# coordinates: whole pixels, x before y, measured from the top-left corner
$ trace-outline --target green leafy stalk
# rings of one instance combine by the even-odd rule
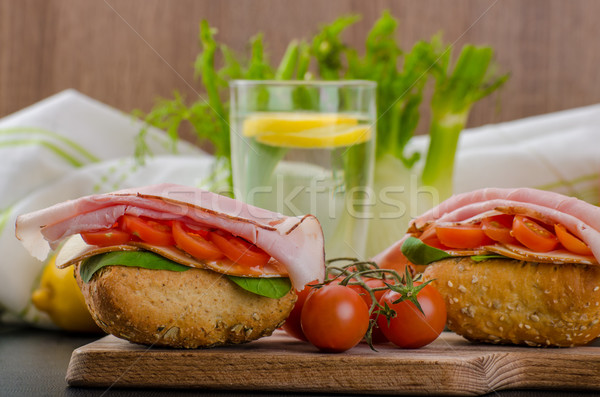
[[[341,41],[340,36],[345,29],[358,21],[361,16],[353,15],[340,17],[331,24],[323,26],[320,32],[316,35],[312,41],[312,45],[311,52],[316,61],[320,77],[325,80],[334,80],[339,79],[343,68],[342,56],[348,47]]]
[[[454,161],[460,132],[464,129],[472,105],[498,88],[507,80],[508,74],[494,79],[489,77],[488,68],[493,56],[493,50],[488,47],[478,47],[471,45],[464,45],[452,73],[448,74],[448,66],[451,52],[447,49],[432,70],[436,82],[431,104],[432,110],[432,119],[430,129],[430,143],[422,176],[423,184],[437,188],[440,201],[452,195]]]

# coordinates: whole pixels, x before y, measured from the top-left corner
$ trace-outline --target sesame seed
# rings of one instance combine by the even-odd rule
[[[459,265],[457,268],[458,271],[460,272],[464,271],[464,267],[463,265]]]
[[[459,299],[457,298],[453,298],[453,302],[456,303],[460,302],[459,301]]]
[[[600,290],[600,287],[598,286],[597,286],[592,290],[595,292],[599,290]]]
[[[545,291],[544,289],[544,294],[550,294],[551,291],[547,289]]]
[[[591,325],[595,325],[598,324],[599,320],[598,319],[594,319],[591,323]]]
[[[535,322],[538,322],[540,320],[538,316],[534,314],[533,313],[530,317],[531,320]]]
[[[452,288],[453,287],[453,283],[449,280],[447,283],[448,287]]]
[[[503,315],[501,315],[499,319],[500,321],[504,321],[505,320],[505,316]]]
[[[527,330],[531,329],[531,326],[527,324],[524,325],[524,326]]]
[[[493,327],[493,323],[490,321],[486,321],[486,325],[489,327]]]
[[[600,302],[595,302],[595,306],[600,306]]]
[[[537,346],[538,344],[534,342],[530,341],[525,341],[523,342],[529,346]]]
[[[580,328],[580,331],[583,331],[587,329],[588,328],[584,325],[583,324]]]
[[[547,340],[545,341],[547,345],[550,345],[551,343],[549,339],[545,339]]]
[[[499,329],[498,330],[501,332],[505,331],[503,330],[505,329],[501,326],[497,328]]]
[[[472,278],[472,284],[476,284],[478,281],[477,275],[476,277],[475,274]]]
[[[586,339],[590,337],[590,334],[586,334],[585,337]]]
[[[462,285],[459,285],[458,290],[463,293],[464,293],[468,290]]]
[[[488,289],[488,287],[486,286],[482,286],[481,288],[485,293]]]
[[[523,324],[521,323],[519,323],[518,326],[519,328],[523,328]]]

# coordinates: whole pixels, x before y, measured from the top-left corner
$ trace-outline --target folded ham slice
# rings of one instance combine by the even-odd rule
[[[406,236],[373,258],[373,260],[383,266],[390,266],[397,262],[401,265],[406,262],[401,252],[402,245],[409,235],[425,239],[435,233],[435,226],[442,224],[456,224],[475,223],[488,216],[500,213],[523,215],[550,224],[562,224],[569,231],[589,246],[593,253],[594,258],[571,255],[564,256],[564,252],[557,252],[554,256],[550,253],[539,256],[543,261],[561,263],[590,263],[597,264],[600,259],[600,208],[572,197],[568,197],[557,193],[528,188],[510,189],[488,188],[453,196],[415,219],[410,224]],[[515,255],[515,259],[534,258],[531,253],[519,252],[513,247],[503,247],[491,250],[507,256]]]
[[[306,283],[324,278],[324,248],[322,228],[315,216],[289,217],[245,204],[239,201],[200,189],[170,184],[161,184],[104,194],[93,195],[57,204],[51,207],[19,216],[16,222],[16,235],[30,253],[40,260],[44,260],[52,249],[69,236],[83,232],[109,228],[123,215],[143,216],[159,220],[180,220],[188,224],[219,229],[240,237],[258,246],[284,266],[295,288],[300,290]]]

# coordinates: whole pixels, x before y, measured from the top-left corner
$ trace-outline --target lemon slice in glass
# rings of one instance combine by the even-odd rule
[[[347,125],[336,125],[319,128],[315,128],[299,132],[287,133],[265,133],[257,136],[256,140],[261,143],[272,146],[296,148],[329,148],[355,145],[367,141],[371,138],[371,130],[369,126],[361,125],[357,126]]]
[[[272,146],[296,148],[328,148],[358,144],[371,139],[371,130],[368,126],[360,125],[357,118],[350,115],[317,113],[287,112],[279,113],[258,113],[250,116],[243,122],[243,135],[247,137],[254,137],[258,142]]]
[[[358,119],[353,116],[331,113],[284,112],[273,113],[266,112],[262,113],[255,113],[246,118],[243,123],[243,135],[247,137],[251,137],[268,133],[289,133],[300,132],[312,129],[336,125],[358,125]]]

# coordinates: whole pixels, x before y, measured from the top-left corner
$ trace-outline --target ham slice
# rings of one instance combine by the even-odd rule
[[[545,262],[562,263],[568,262],[575,263],[598,264],[600,257],[600,208],[575,198],[555,193],[528,188],[510,189],[488,188],[454,196],[415,219],[410,224],[406,236],[373,258],[373,260],[383,266],[389,266],[394,263],[404,264],[406,260],[401,253],[401,246],[408,235],[426,239],[435,234],[435,226],[441,224],[454,224],[475,223],[488,216],[500,213],[523,215],[550,224],[561,224],[591,248],[594,258],[561,253],[538,255],[538,259]],[[518,259],[526,257],[534,259],[537,257],[530,253],[526,255],[521,252],[498,245],[493,251]]]
[[[322,281],[324,276],[324,248],[322,228],[315,216],[289,217],[245,204],[239,201],[200,189],[170,184],[161,184],[132,189],[128,189],[106,194],[93,195],[57,204],[51,207],[19,216],[16,222],[16,234],[30,254],[43,261],[52,248],[56,248],[65,238],[82,232],[107,228],[114,224],[120,216],[127,214],[163,220],[180,220],[188,224],[224,230],[251,242],[269,254],[284,267],[296,289],[302,289],[305,284],[314,280]]]

